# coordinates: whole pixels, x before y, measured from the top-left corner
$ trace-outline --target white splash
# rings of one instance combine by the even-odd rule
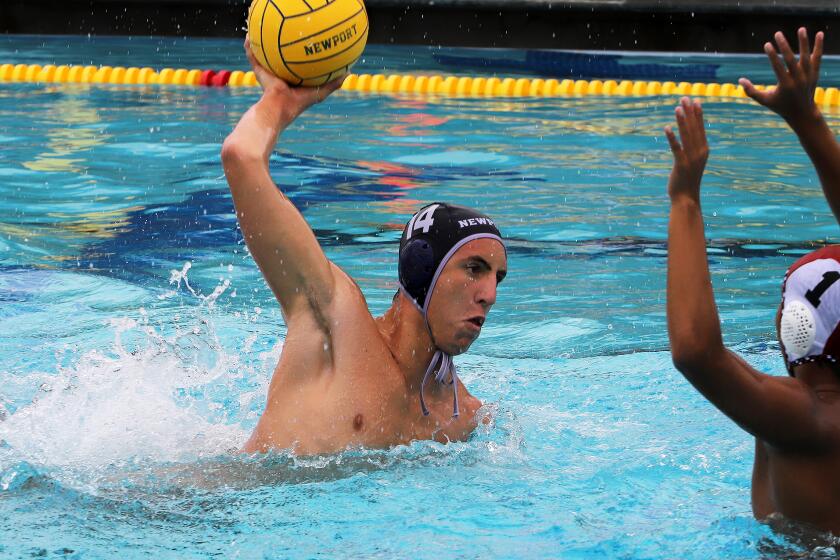
[[[171,270],[169,284],[176,284],[176,290],[180,289],[182,282],[193,296],[199,297],[197,293],[190,285],[187,277],[188,271],[192,268],[192,263],[189,261],[184,263],[181,270]]]
[[[227,352],[215,333],[215,322],[242,322],[228,315],[210,314],[213,304],[231,284],[223,280],[210,296],[203,296],[188,285],[189,262],[179,271],[173,271],[172,280],[200,300],[199,306],[178,309],[178,314],[168,320],[157,317],[159,328],[150,323],[148,310],[139,308],[139,320],[115,317],[107,321],[115,333],[110,348],[90,350],[75,358],[68,367],[57,366],[58,375],[32,371],[26,377],[41,386],[31,403],[5,415],[0,424],[0,446],[5,442],[6,460],[25,461],[37,468],[83,470],[137,462],[183,462],[237,451],[246,440],[250,430],[240,424],[252,424],[263,405],[270,376],[282,347],[282,342],[255,356],[250,352],[256,336],[251,334],[244,342],[244,347]]]
[[[174,289],[168,291],[157,297],[162,300],[170,298],[176,295],[183,285],[191,295],[198,299],[209,308],[214,307],[215,303],[218,299],[230,286],[230,279],[220,279],[220,282],[211,294],[206,296],[192,287],[189,282],[188,273],[192,266],[192,262],[188,261],[183,264],[182,270],[170,270],[169,285],[175,285]],[[235,289],[230,297],[236,297]]]

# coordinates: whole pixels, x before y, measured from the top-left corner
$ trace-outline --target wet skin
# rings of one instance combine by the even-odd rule
[[[764,519],[775,513],[780,513],[787,517],[840,535],[840,482],[836,475],[840,466],[840,377],[837,370],[825,363],[804,363],[794,367],[790,378],[774,378],[777,383],[788,385],[792,391],[806,394],[813,406],[812,415],[817,428],[810,437],[804,434],[800,446],[778,446],[756,437],[752,485],[752,508],[757,519]],[[776,330],[780,331],[782,304],[776,314]],[[787,361],[784,345],[779,341],[783,357]]]
[[[840,535],[840,478],[836,475],[840,466],[840,375],[827,363],[806,363],[793,367],[793,377],[768,376],[756,370],[724,346],[707,263],[703,218],[700,208],[700,185],[709,151],[700,103],[684,98],[675,112],[680,137],[669,127],[665,131],[675,159],[668,187],[670,202],[667,316],[673,362],[689,382],[722,412],[757,439],[752,484],[752,506],[756,518],[765,519],[775,514]],[[813,101],[822,50],[823,35],[818,33],[812,52],[805,29],[798,30],[800,53],[798,60],[781,32],[774,35],[779,52],[768,42],[764,48],[779,81],[775,88],[757,90],[746,78],[740,81],[749,97],[780,115],[796,134],[814,166],[831,209],[840,222],[840,146]]]
[[[419,400],[419,384],[434,349],[419,311],[401,293],[382,317],[374,319],[358,286],[333,264],[336,281],[335,298],[325,315],[329,317],[325,329],[313,316],[290,322],[280,361],[270,384],[266,408],[251,437],[242,449],[246,452],[290,449],[299,454],[331,453],[351,447],[388,447],[417,440],[432,439],[442,442],[462,440],[468,437],[481,419],[475,415],[482,403],[470,394],[462,382],[458,384],[460,416],[452,417],[452,387],[428,383],[425,392],[430,416],[422,416]],[[505,251],[496,240],[481,239],[465,244],[445,266],[431,301],[429,319],[438,344],[454,354],[465,352],[478,337],[487,314],[495,302],[497,286],[506,269]]]
[[[833,372],[821,372],[814,377],[826,376],[824,384],[812,378],[817,387],[807,386],[815,401],[814,415],[822,422],[833,424],[833,433],[815,445],[797,447],[776,445],[756,437],[754,464],[752,478],[752,509],[756,518],[762,520],[774,514],[779,513],[792,520],[809,524],[818,529],[840,535],[840,483],[837,479],[837,473],[840,468],[840,392],[835,379],[828,379],[838,375]],[[797,380],[784,380],[792,383]]]

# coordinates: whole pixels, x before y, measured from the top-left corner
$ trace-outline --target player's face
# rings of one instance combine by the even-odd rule
[[[507,259],[503,246],[495,239],[483,238],[468,242],[456,252],[443,269],[432,294],[428,314],[429,323],[437,345],[446,352],[453,355],[464,353],[478,337],[491,307],[495,304],[498,284],[502,281],[507,273]]]

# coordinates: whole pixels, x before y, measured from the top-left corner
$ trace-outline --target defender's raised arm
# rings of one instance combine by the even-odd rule
[[[248,58],[263,89],[262,98],[246,112],[224,143],[222,151],[223,166],[233,197],[238,220],[248,248],[282,307],[286,320],[290,321],[299,308],[323,307],[331,296],[333,284],[332,268],[307,223],[288,198],[283,195],[271,179],[268,162],[279,134],[310,106],[321,101],[341,86],[342,79],[336,80],[320,88],[292,88],[259,65],[252,55],[246,38],[245,47]]]
[[[679,139],[669,126],[665,131],[675,159],[668,187],[671,204],[668,245],[667,316],[673,362],[690,383],[717,407],[745,430],[758,437],[781,447],[790,446],[820,445],[824,440],[824,433],[819,429],[814,413],[813,395],[793,379],[772,377],[758,372],[724,346],[707,260],[703,220],[700,204],[700,185],[709,152],[700,104],[685,97],[676,111]]]
[[[836,218],[840,223],[840,146],[813,100],[820,73],[824,36],[822,32],[816,34],[813,50],[811,50],[807,30],[801,27],[798,31],[799,55],[798,60],[783,33],[777,32],[774,37],[778,50],[769,41],[763,46],[778,80],[776,87],[760,92],[747,78],[741,78],[740,82],[749,96],[762,105],[770,109],[782,117],[797,135],[801,144],[812,161],[820,179],[824,193]]]

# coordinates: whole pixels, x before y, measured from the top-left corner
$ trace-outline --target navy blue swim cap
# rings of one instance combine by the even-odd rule
[[[400,242],[399,265],[399,282],[402,289],[425,315],[428,310],[429,299],[438,277],[448,261],[461,246],[475,239],[490,238],[498,241],[504,246],[501,235],[494,222],[488,217],[472,209],[438,202],[425,206],[413,216],[404,229]]]

